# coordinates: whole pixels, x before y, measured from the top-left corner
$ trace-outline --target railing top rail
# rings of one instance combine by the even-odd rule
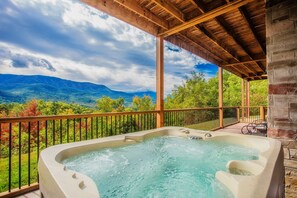
[[[44,116],[16,117],[0,118],[0,123],[20,122],[39,121],[52,120],[67,119],[88,118],[97,117],[112,116],[131,115],[144,114],[157,113],[160,111],[154,110],[150,111],[145,111],[125,112],[114,112],[104,113],[88,114],[84,114],[64,115],[60,115]],[[165,109],[164,112],[177,112],[188,111],[203,110],[207,110],[220,109],[220,107],[204,107],[202,108],[194,108],[174,109]],[[232,108],[258,108],[262,106],[248,106],[250,107],[244,106],[225,106],[221,108],[223,109]],[[263,106],[261,107],[266,107],[267,109],[267,106]]]
[[[64,115],[60,115],[44,116],[40,116],[20,117],[16,117],[0,118],[0,123],[22,122],[37,121],[55,120],[66,119],[88,118],[96,117],[113,116],[129,115],[146,114],[157,113],[160,111],[154,110],[150,111],[124,112],[112,112],[106,113],[88,114],[84,114]]]
[[[186,111],[201,110],[209,110],[216,109],[220,109],[220,107],[204,107],[202,108],[192,108],[176,109],[165,109],[164,112],[169,112],[182,111]],[[223,109],[232,108],[241,108],[238,106],[226,106],[222,107]]]
[[[262,106],[240,106],[240,108],[258,108],[262,107],[266,108],[269,107],[264,105]]]

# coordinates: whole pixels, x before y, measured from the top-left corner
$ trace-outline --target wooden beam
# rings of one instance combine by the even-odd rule
[[[157,128],[163,127],[164,125],[164,42],[163,37],[157,37],[156,42],[156,96],[157,94],[156,101],[156,110],[158,111],[157,116]]]
[[[176,33],[188,28],[204,22],[212,19],[226,13],[236,9],[244,5],[253,1],[255,0],[239,0],[222,6],[203,14],[182,24],[172,28],[159,34],[158,36],[165,36],[163,37],[169,36]]]
[[[168,37],[167,36],[165,40],[170,42],[182,48],[191,52],[196,55],[209,61],[217,65],[220,65],[225,63],[222,59],[212,52],[208,51],[201,46],[200,44],[196,42],[195,38],[192,38],[182,34],[177,34]],[[185,42],[180,42],[182,41],[187,41]]]
[[[150,21],[163,28],[166,30],[168,29],[168,24],[164,20],[159,18],[150,12],[148,9],[144,8],[143,8],[133,0],[115,0],[117,3],[129,10],[140,16],[145,18]],[[197,55],[207,59],[208,55],[212,57],[216,60],[222,60],[222,59],[211,52],[206,50],[203,46],[199,45],[197,42],[190,39],[186,38],[186,35],[182,34],[179,33],[178,35],[182,37],[183,37],[183,39],[188,41],[194,45],[198,47],[201,52],[199,52],[199,55],[196,52],[195,54]],[[217,64],[219,63],[215,61],[214,63]],[[204,51],[204,53],[200,53],[203,51]],[[193,52],[194,54],[193,50],[190,52]],[[210,62],[212,60],[211,58]],[[172,4],[171,7],[173,6]]]
[[[249,120],[250,114],[250,108],[249,110],[250,104],[250,86],[249,81],[246,80],[246,102],[245,100],[247,109],[246,112],[247,110],[247,116]]]
[[[38,183],[34,183],[29,186],[27,184],[26,186],[22,186],[21,188],[22,189],[16,188],[12,190],[10,191],[12,192],[4,192],[0,193],[0,197],[3,198],[7,198],[18,197],[18,196],[22,197],[24,196],[20,196],[25,194],[39,189],[39,185]]]
[[[220,67],[218,69],[218,84],[219,100],[219,124],[220,128],[223,128],[223,69],[224,68]]]
[[[250,52],[247,48],[243,47],[245,46],[242,40],[239,39],[236,35],[233,29],[228,26],[224,19],[220,18],[216,18],[216,19],[219,23],[219,24],[225,31],[235,42],[235,43],[243,49],[248,56],[249,59],[252,60],[253,60],[253,58]],[[256,63],[260,69],[264,72],[266,72],[266,69],[262,66]]]
[[[256,59],[256,60],[242,61],[243,62],[232,63],[224,65],[222,66],[227,67],[236,65],[248,63],[252,63],[257,62],[266,61],[266,59]]]
[[[145,23],[141,20],[137,20],[138,18],[137,14],[129,10],[125,9],[124,9],[117,3],[113,1],[109,0],[108,1],[104,0],[79,0],[101,11],[121,20],[138,28],[148,33],[156,36],[159,32],[159,27],[150,21],[148,21]]]
[[[242,49],[248,56],[248,60],[252,60],[257,58],[255,57],[251,57],[250,51],[249,53],[244,47],[243,42],[239,40],[236,36],[236,35],[232,29],[228,27],[226,23],[223,19],[218,17],[213,19],[223,28],[224,32],[226,32],[235,42],[238,46],[242,48]],[[198,8],[204,12],[205,12],[209,11],[205,8],[205,6],[202,2],[197,0],[194,0]],[[266,72],[266,69],[262,66],[258,64],[257,64],[260,69],[264,72]],[[247,67],[249,66],[244,66]],[[240,62],[239,60],[238,62]]]
[[[249,16],[248,17],[248,13],[247,10],[243,7],[239,8],[239,11],[242,16],[244,20],[248,26],[254,37],[260,47],[261,47],[263,54],[266,54],[266,46],[264,46],[260,39],[258,34],[257,34],[255,29]]]
[[[224,52],[229,54],[235,61],[240,62],[239,59],[235,53],[228,49],[229,48],[222,43],[222,42],[215,38],[215,36],[205,28],[204,27],[200,25],[199,28],[199,30],[203,33],[217,46],[221,48]],[[244,64],[239,64],[241,65],[248,71],[252,73],[256,74],[256,71],[254,71],[249,67]]]
[[[242,81],[241,84],[241,100],[242,106],[241,104],[242,108],[241,106],[242,110],[242,122],[246,121],[245,120],[245,108],[244,110],[245,102],[245,81],[244,79],[240,80]]]
[[[179,10],[172,4],[168,1],[160,0],[152,0],[152,2],[154,2],[156,4],[168,13],[169,13],[179,20],[179,21],[184,22],[184,14]]]
[[[229,51],[225,45],[224,45],[216,39],[215,38],[215,37],[204,28],[199,26],[193,26],[193,28],[194,28],[201,32],[201,34],[208,38],[212,43],[220,48],[221,48],[221,50],[233,57],[235,60],[239,62],[239,61],[235,54],[234,53]],[[180,21],[181,23],[185,23],[185,21],[182,16],[175,15],[171,12],[168,11],[169,10],[176,10],[180,11],[178,9],[173,6],[175,5],[170,4],[170,7],[168,4],[167,6],[163,4],[158,4],[161,8],[167,11],[172,15]],[[185,37],[190,38],[191,42],[193,42],[197,43],[198,47],[204,49],[202,50],[207,49],[207,46],[201,46],[198,41],[192,41],[195,39],[190,36],[187,32]],[[196,5],[195,0],[191,0],[191,2],[195,4],[197,8],[201,9],[200,10],[201,13],[205,13],[203,9],[200,8]],[[244,65],[243,65],[246,69],[247,70],[255,74],[256,74],[256,72],[250,69],[248,66]],[[214,55],[217,57],[215,58],[221,60],[223,59],[217,56],[219,55]],[[182,35],[185,33],[179,33]],[[153,0],[151,1],[155,2],[155,0]],[[208,50],[209,52],[212,50]],[[241,73],[241,71],[238,72]],[[233,69],[235,69],[234,67]]]
[[[143,6],[142,6],[133,0],[113,0],[122,6],[135,13],[142,17],[159,26],[167,30],[168,28],[169,30],[169,26],[167,22],[161,19],[157,16],[154,14],[148,9]]]

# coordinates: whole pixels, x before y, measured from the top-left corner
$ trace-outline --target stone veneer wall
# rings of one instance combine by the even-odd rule
[[[286,172],[285,179],[285,193],[286,197],[297,197],[297,113],[297,0],[267,0],[266,5],[266,25],[267,59],[268,68],[267,68],[269,83],[269,98],[268,121],[268,136],[271,137],[280,139],[284,148],[284,163]]]

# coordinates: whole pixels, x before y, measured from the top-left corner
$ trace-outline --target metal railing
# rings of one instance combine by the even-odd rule
[[[38,188],[38,175],[37,166],[39,154],[41,150],[53,145],[74,142],[139,131],[153,129],[157,127],[157,115],[160,111],[147,111],[145,112],[130,112],[110,113],[96,114],[74,115],[52,116],[27,117],[13,118],[0,118],[0,196],[10,197]],[[219,112],[220,108],[215,107],[209,108],[198,108],[184,109],[164,110],[164,126],[181,126],[195,129],[208,130],[214,130],[219,128]],[[265,117],[267,111],[267,107],[223,107],[223,112],[224,116],[223,120],[224,126],[230,125],[239,122],[248,122]]]
[[[156,128],[156,115],[158,111],[148,111],[144,112],[129,112],[80,115],[50,116],[36,117],[7,118],[0,118],[0,192],[2,196],[20,190],[35,188],[38,177],[37,166],[39,154],[41,150],[53,145],[73,142],[98,138],[115,135],[128,133]]]
[[[215,130],[219,128],[220,128],[219,123],[219,108],[217,107],[210,107],[206,108],[200,108],[182,109],[168,110],[164,110],[164,125],[167,126],[183,126],[189,128],[204,130]],[[223,108],[224,114],[223,122],[225,126],[228,125],[233,124],[238,122],[237,115],[237,107],[225,107]]]
[[[239,116],[240,122],[249,123],[250,123],[256,120],[266,120],[267,118],[267,107],[261,106],[251,106],[249,107],[240,107]]]

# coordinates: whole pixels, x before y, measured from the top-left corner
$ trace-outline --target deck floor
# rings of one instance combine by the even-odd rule
[[[40,192],[39,190],[35,190],[37,191],[33,191],[22,195],[20,196],[15,197],[17,198],[40,198],[41,197]]]
[[[220,129],[214,132],[227,132],[240,134],[241,132],[241,128],[245,125],[247,124],[245,123],[239,123],[232,125],[222,129]],[[42,197],[40,196],[40,192],[41,191],[37,190],[32,192],[16,197],[19,198],[38,198]]]

